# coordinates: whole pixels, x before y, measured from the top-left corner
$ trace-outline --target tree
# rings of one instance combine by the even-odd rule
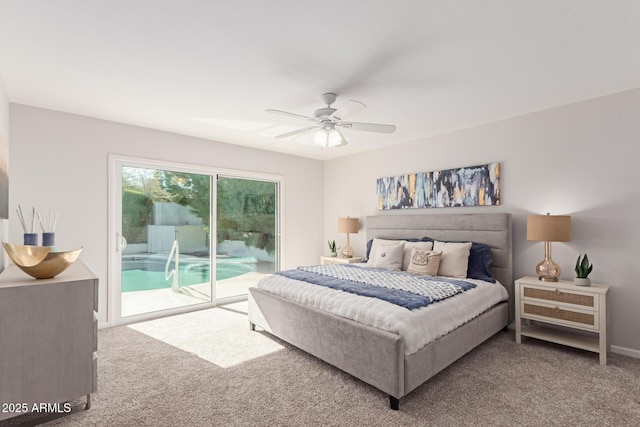
[[[217,185],[217,241],[228,240],[243,240],[248,245],[263,249],[270,253],[275,252],[276,206],[276,183],[243,179],[219,177]]]
[[[266,250],[271,253],[275,250],[276,206],[276,183],[244,179],[220,177],[217,180],[217,199],[216,203],[217,227],[217,243],[227,240],[235,240],[244,241],[247,245]],[[210,210],[211,178],[207,175],[192,174],[179,172],[161,171],[158,177],[158,181],[163,194],[170,201],[186,206],[206,224],[210,224]]]
[[[147,238],[147,226],[151,218],[151,212],[153,204],[152,200],[144,194],[131,189],[127,189],[122,191],[122,233],[129,243],[134,243],[145,242]]]
[[[128,190],[145,195],[154,202],[159,201],[167,201],[169,197],[160,185],[160,171],[134,167],[122,167],[122,186],[123,190]]]
[[[210,176],[177,172],[161,171],[159,179],[160,185],[166,194],[169,201],[188,207],[190,211],[202,219],[204,224],[209,224],[210,220],[210,208],[211,180]]]

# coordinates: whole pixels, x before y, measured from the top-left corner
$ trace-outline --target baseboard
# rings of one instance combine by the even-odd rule
[[[617,346],[611,345],[609,350],[613,353],[624,355],[640,359],[640,350],[633,349]]]

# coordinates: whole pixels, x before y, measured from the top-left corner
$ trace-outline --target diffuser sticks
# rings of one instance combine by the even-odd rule
[[[54,246],[55,229],[56,227],[59,215],[59,211],[48,210],[48,213],[45,209],[42,216],[33,206],[31,210],[31,220],[27,222],[23,211],[21,205],[18,205],[16,212],[24,232],[24,245],[29,245],[36,246],[38,243],[38,239],[37,226],[39,225],[43,233],[43,246]]]
[[[48,233],[54,233],[57,223],[59,215],[59,210],[54,213],[52,209],[47,213],[46,209],[41,217],[38,213],[38,215],[41,228],[43,232]]]

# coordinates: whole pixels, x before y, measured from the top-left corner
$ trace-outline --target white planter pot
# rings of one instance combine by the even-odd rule
[[[575,278],[574,280],[574,284],[578,286],[582,286],[587,287],[591,285],[591,281],[590,278]]]

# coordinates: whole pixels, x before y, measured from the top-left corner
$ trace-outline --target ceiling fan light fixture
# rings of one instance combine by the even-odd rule
[[[324,148],[328,148],[338,146],[343,143],[343,137],[340,132],[333,128],[327,127],[321,129],[315,134],[314,139],[314,143]]]

